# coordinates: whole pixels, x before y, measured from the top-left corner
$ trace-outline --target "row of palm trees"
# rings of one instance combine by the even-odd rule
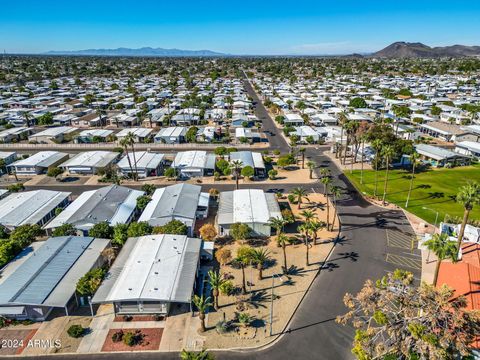
[[[263,280],[263,269],[265,268],[265,264],[270,260],[270,254],[268,250],[264,248],[259,248],[241,247],[237,252],[234,262],[239,265],[242,271],[242,281],[241,290],[243,294],[247,294],[245,268],[250,265],[255,266],[258,271],[258,279]],[[199,313],[199,317],[201,324],[200,328],[202,332],[206,331],[205,320],[205,314],[208,309],[213,306],[215,310],[219,310],[219,300],[220,290],[227,280],[219,271],[209,270],[208,275],[208,282],[211,288],[213,300],[209,297],[195,295],[193,298],[193,302]]]

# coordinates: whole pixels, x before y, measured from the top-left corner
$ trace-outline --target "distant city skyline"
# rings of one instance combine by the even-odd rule
[[[2,19],[0,23],[0,50],[9,53],[43,53],[51,50],[62,51],[102,48],[136,48],[147,47],[174,48],[188,50],[208,50],[235,55],[338,55],[354,53],[367,53],[379,50],[395,41],[421,42],[430,46],[459,45],[480,45],[480,28],[477,23],[480,16],[480,2],[460,0],[453,2],[428,0],[393,2],[367,0],[362,2],[347,0],[341,2],[301,0],[295,2],[279,1],[274,2],[246,0],[236,4],[215,0],[205,2],[186,0],[182,2],[135,1],[117,0],[70,2],[60,3],[52,0],[38,1],[26,0],[22,2],[9,2],[2,4]]]

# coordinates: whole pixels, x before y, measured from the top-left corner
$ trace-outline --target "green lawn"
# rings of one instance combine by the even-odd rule
[[[440,169],[428,170],[415,175],[414,183],[409,205],[407,210],[413,213],[432,224],[434,223],[437,210],[439,214],[438,221],[442,221],[446,215],[463,217],[463,207],[454,200],[459,188],[465,184],[470,180],[480,181],[480,164],[475,166],[461,167],[450,169]],[[390,170],[387,193],[387,200],[404,208],[408,192],[410,177],[410,172],[402,170]],[[351,174],[349,169],[344,173],[356,187],[363,193],[367,195],[373,195],[374,189],[374,170],[364,171],[363,178],[363,185],[360,184],[360,170],[355,170]],[[378,186],[377,195],[381,197],[383,194],[385,171],[378,171]],[[480,219],[480,206],[476,206],[471,213],[470,219]]]

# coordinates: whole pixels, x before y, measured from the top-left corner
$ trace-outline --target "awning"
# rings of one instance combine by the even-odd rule
[[[25,308],[24,306],[12,306],[10,307],[0,307],[0,315],[20,315],[24,314]]]

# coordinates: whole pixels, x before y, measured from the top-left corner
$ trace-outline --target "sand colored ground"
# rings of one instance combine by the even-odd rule
[[[324,230],[318,232],[318,244],[310,247],[310,265],[306,266],[306,247],[300,240],[300,235],[294,231],[295,225],[287,227],[287,236],[299,239],[297,244],[288,245],[286,249],[287,257],[287,266],[291,269],[288,276],[282,275],[283,255],[282,249],[276,245],[275,236],[264,246],[268,248],[274,264],[263,271],[263,280],[258,280],[258,271],[252,267],[246,268],[247,289],[252,300],[247,302],[247,312],[255,319],[249,329],[240,334],[234,331],[219,335],[214,326],[224,318],[228,321],[235,317],[237,296],[219,296],[220,311],[211,310],[207,315],[207,332],[203,334],[206,338],[205,348],[229,348],[259,346],[267,343],[283,331],[286,325],[333,246],[333,242],[339,230],[330,231]],[[306,209],[316,211],[319,221],[326,221],[325,199],[322,194],[309,194],[309,200],[302,204],[300,211],[295,204],[290,205],[294,214],[300,218],[297,224],[301,224],[301,217],[297,214]],[[221,273],[229,275],[236,286],[241,286],[241,270],[228,265],[221,267]],[[274,282],[273,320],[272,324],[273,336],[270,336],[270,318],[272,282],[272,274],[281,275],[282,279],[275,277]],[[230,249],[233,256],[241,245],[231,242],[223,247]],[[333,211],[330,211],[330,221],[333,221]]]

